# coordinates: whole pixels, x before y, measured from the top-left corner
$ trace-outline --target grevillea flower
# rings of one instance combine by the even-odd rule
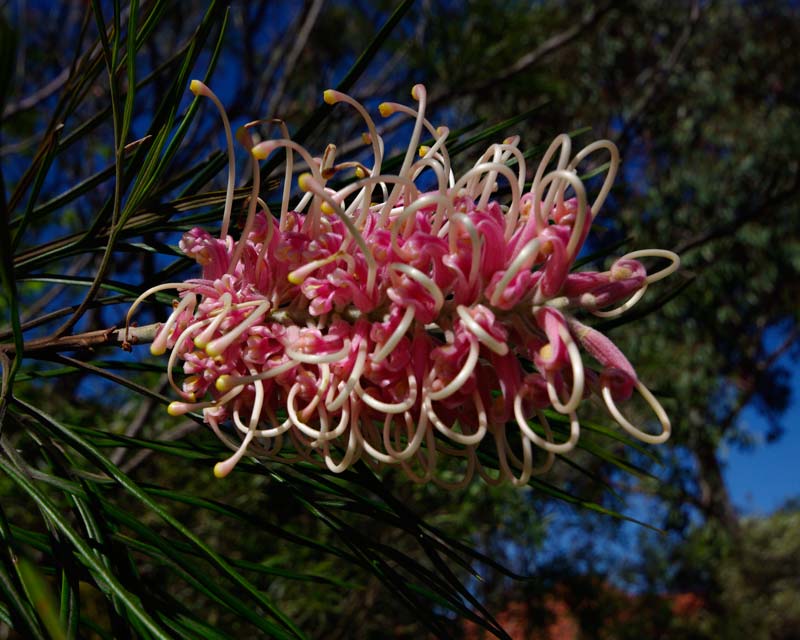
[[[545,153],[526,191],[526,161],[516,136],[490,146],[462,176],[455,177],[447,150],[448,128],[434,126],[425,118],[426,92],[421,84],[411,90],[417,108],[391,103],[380,104],[381,116],[413,117],[413,133],[397,174],[382,172],[384,144],[365,108],[344,93],[325,91],[325,102],[349,104],[365,120],[373,164],[337,163],[333,144],[317,158],[287,136],[255,144],[245,126],[236,137],[252,156],[253,185],[239,241],[229,235],[235,168],[230,127],[222,105],[206,86],[194,80],[191,91],[213,99],[224,121],[229,147],[229,178],[220,239],[199,228],[186,232],[179,247],[201,265],[201,278],[153,287],[133,303],[128,318],[144,298],[159,290],[176,289],[180,298],[150,347],[156,356],[170,350],[168,376],[180,400],[169,405],[172,416],[197,411],[235,454],[215,467],[216,476],[226,476],[243,455],[309,461],[339,473],[360,459],[375,467],[394,465],[415,481],[462,487],[477,473],[490,483],[508,481],[520,486],[575,446],[580,435],[579,407],[589,395],[596,395],[623,429],[647,443],[661,443],[670,436],[670,422],[663,409],[614,342],[586,323],[591,316],[615,317],[632,307],[652,284],[678,269],[678,256],[666,250],[635,251],[616,260],[606,272],[572,272],[575,260],[614,180],[620,157],[610,141],[596,141],[573,155],[569,136],[560,134]],[[272,211],[259,196],[259,162],[280,149],[287,155],[280,211]],[[636,392],[650,405],[660,426],[657,434],[633,425],[618,406]],[[576,170],[582,162],[598,153],[608,158],[604,182],[591,203]],[[568,435],[556,437],[545,413],[563,414]],[[665,258],[669,266],[648,274],[640,258]],[[303,196],[289,208],[298,160],[306,167],[296,179]],[[329,181],[339,173],[355,169],[355,180],[335,188]],[[494,199],[499,186],[510,191],[508,203]],[[178,384],[171,374],[180,360],[185,378]],[[420,147],[423,134],[435,142]],[[496,455],[497,469],[484,466]]]

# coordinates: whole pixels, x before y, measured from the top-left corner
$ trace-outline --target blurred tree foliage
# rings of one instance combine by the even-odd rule
[[[796,197],[800,188],[800,17],[792,2],[510,2],[421,0],[383,32],[399,2],[248,2],[225,6],[206,2],[51,3],[30,1],[1,3],[0,150],[4,292],[2,334],[4,375],[15,377],[12,398],[3,387],[2,562],[0,620],[26,637],[42,637],[54,612],[29,605],[30,579],[17,570],[16,555],[36,560],[68,634],[159,638],[151,625],[183,637],[241,637],[247,634],[338,638],[458,634],[469,611],[493,634],[503,635],[479,602],[498,612],[511,591],[542,600],[547,589],[574,585],[564,598],[585,604],[592,593],[606,606],[583,609],[585,629],[607,625],[610,637],[711,637],[731,629],[753,629],[752,637],[789,638],[799,587],[786,569],[797,550],[796,513],[788,511],[763,520],[738,518],[722,478],[721,445],[747,446],[757,437],[740,418],[745,406],[759,407],[770,422],[766,440],[779,439],[790,390],[782,355],[797,352],[800,251]],[[526,149],[583,126],[618,143],[625,166],[594,232],[594,246],[663,247],[680,251],[685,265],[674,291],[648,294],[634,323],[612,332],[642,376],[664,398],[675,432],[655,478],[635,477],[621,461],[653,469],[648,453],[598,435],[585,442],[617,456],[611,461],[582,448],[531,493],[474,485],[456,494],[412,487],[389,474],[380,482],[360,472],[339,478],[247,463],[223,483],[213,481],[209,469],[222,450],[202,427],[164,417],[160,367],[126,360],[111,351],[29,354],[18,360],[19,339],[36,337],[119,325],[133,293],[189,266],[173,248],[179,233],[195,224],[214,225],[219,217],[223,163],[220,128],[212,108],[186,97],[187,79],[208,73],[235,124],[278,113],[312,149],[334,140],[345,151],[360,152],[360,126],[346,110],[320,107],[321,90],[352,78],[352,93],[373,109],[381,99],[403,97],[416,81],[428,85],[433,123],[476,130],[533,109],[532,115],[498,135],[521,134]],[[660,570],[654,590],[694,590],[704,595],[703,623],[682,627],[661,599],[636,607],[596,581],[598,549],[617,532],[617,521],[564,506],[567,500],[622,512],[630,490],[659,496],[651,523],[678,533],[639,573]],[[562,543],[571,561],[548,563],[542,547],[563,517],[585,546]],[[345,76],[379,32],[377,43],[356,75]],[[519,583],[501,570],[495,560],[538,580]],[[70,533],[91,542],[81,550]]]
[[[800,616],[798,605],[800,538],[797,534],[800,515],[796,501],[790,502],[770,516],[742,518],[735,535],[713,522],[695,529],[682,546],[667,557],[662,549],[653,553],[677,569],[671,581],[675,590],[696,589],[698,584],[706,584],[706,591],[699,594],[704,606],[698,608],[688,617],[675,626],[687,636],[699,638],[744,637],[766,640],[786,640],[796,637]]]
[[[522,138],[538,140],[581,123],[618,142],[625,164],[598,230],[598,242],[631,236],[633,246],[664,246],[680,252],[689,286],[659,311],[615,333],[641,374],[664,394],[676,429],[660,481],[646,486],[665,500],[664,527],[685,532],[698,517],[704,523],[691,539],[703,538],[716,564],[706,562],[707,573],[691,571],[695,560],[681,555],[653,560],[664,576],[675,575],[675,562],[693,577],[687,584],[661,580],[658,588],[695,589],[703,593],[713,621],[708,637],[750,637],[742,629],[760,629],[761,637],[780,638],[796,626],[789,608],[774,605],[779,599],[798,600],[798,581],[778,580],[776,600],[745,607],[745,584],[767,584],[778,577],[754,558],[785,557],[799,535],[784,527],[790,516],[745,520],[738,540],[739,519],[724,482],[721,448],[777,441],[787,424],[780,419],[791,398],[786,356],[798,356],[800,245],[798,198],[800,194],[800,80],[795,70],[800,68],[800,17],[796,4],[769,0],[758,2],[715,2],[515,3],[501,14],[486,2],[432,6],[424,41],[413,66],[425,67],[426,51],[443,51],[431,63],[436,93],[469,117],[507,114],[546,100]],[[754,431],[741,416],[745,407],[755,407],[768,422],[767,432]],[[757,533],[774,530],[776,537],[762,540],[761,557],[753,550]],[[731,546],[722,557],[712,552],[732,536]],[[676,637],[690,637],[687,628]]]
[[[735,517],[721,473],[718,445],[748,445],[755,436],[739,418],[745,405],[758,407],[769,421],[768,442],[778,439],[783,427],[779,418],[789,402],[788,370],[778,361],[784,353],[797,353],[800,256],[797,199],[800,189],[800,120],[798,110],[800,54],[794,44],[800,37],[798,7],[782,1],[698,3],[626,2],[604,3],[511,3],[500,13],[491,3],[478,0],[461,4],[434,3],[427,16],[427,29],[411,66],[416,71],[430,67],[432,94],[467,117],[506,115],[545,102],[522,135],[524,140],[548,140],[553,133],[586,124],[619,144],[624,166],[598,230],[599,242],[632,236],[631,246],[661,246],[679,251],[690,286],[662,310],[616,333],[644,377],[670,397],[677,446],[665,490],[674,492],[675,505],[733,525]],[[670,522],[686,523],[686,515]]]

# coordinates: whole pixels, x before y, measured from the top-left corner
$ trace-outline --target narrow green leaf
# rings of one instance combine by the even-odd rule
[[[197,639],[208,640],[230,640],[231,636],[225,634],[217,629],[185,615],[180,614],[172,618],[162,615],[161,619],[164,624],[183,637],[193,640]]]
[[[0,14],[0,120],[4,112],[7,97],[13,95],[12,86],[16,64],[16,54],[18,43],[18,37],[17,33],[6,20],[5,15]],[[2,185],[0,182],[0,189]]]
[[[55,596],[47,582],[37,568],[22,557],[19,561],[19,572],[26,591],[48,633],[53,640],[66,640],[66,634],[61,622]]]
[[[342,80],[335,88],[339,91],[347,93],[364,72],[385,43],[393,30],[414,4],[414,0],[403,0],[393,12],[347,72]],[[294,140],[301,144],[309,137],[331,112],[331,106],[322,102],[308,119],[293,136]],[[262,180],[266,180],[269,175],[282,161],[284,154],[277,153],[261,167]]]
[[[283,626],[297,637],[301,639],[304,635],[291,620],[248,580],[238,572],[221,556],[146,494],[143,490],[96,449],[83,439],[42,411],[20,399],[15,399],[15,404],[28,414],[35,418],[61,440],[67,443],[110,476],[121,486],[158,515],[164,521],[193,544],[221,571],[252,596],[254,600],[272,614]]]
[[[13,578],[4,565],[0,564],[0,592],[3,597],[3,601],[11,607],[7,615],[9,619],[8,624],[20,633],[26,633],[28,637],[38,640],[45,640],[45,636],[33,612],[34,608],[24,595],[15,586]]]
[[[150,546],[128,540],[129,543],[171,569],[200,592],[215,601],[227,607],[240,616],[271,637],[286,638],[292,637],[279,627],[262,617],[259,613],[242,601],[241,597],[224,587],[220,581],[210,574],[205,566],[198,565],[196,558],[182,558],[180,549],[173,540],[169,542],[146,526],[142,525],[138,519],[104,500],[105,509],[108,515],[149,542]]]
[[[43,216],[64,206],[70,202],[94,189],[98,186],[114,176],[115,168],[114,164],[107,167],[72,186],[63,192],[38,206],[34,208],[32,214],[34,218]],[[20,219],[15,221],[15,223],[19,223]]]
[[[10,610],[0,601],[0,622],[6,624],[9,628],[13,629],[14,625]]]
[[[30,480],[6,460],[4,456],[0,456],[0,467],[16,485],[32,498],[37,506],[48,519],[71,543],[84,563],[104,581],[108,587],[120,600],[133,617],[140,621],[157,639],[169,640],[169,638],[150,617],[133,594],[127,591],[96,557],[93,551],[74,528],[67,521],[62,518],[58,509]]]
[[[22,359],[24,341],[21,327],[18,295],[13,263],[13,252],[11,246],[11,234],[9,226],[9,213],[6,207],[5,193],[3,187],[2,169],[0,164],[0,283],[8,312],[8,323],[11,327],[15,349],[15,356],[11,362],[5,354],[0,354],[0,367],[1,371],[0,384],[0,428],[2,428],[8,399],[11,397],[13,381]]]
[[[181,93],[185,90],[190,72],[194,66],[212,27],[218,19],[218,13],[224,11],[220,33],[205,77],[210,76],[217,62],[221,49],[222,38],[227,24],[228,14],[223,5],[215,0],[211,2],[183,58],[180,67],[173,80],[169,98],[163,100],[153,119],[150,129],[150,133],[156,141],[152,144],[137,171],[135,183],[129,198],[129,215],[142,201],[146,195],[150,194],[155,183],[165,172],[196,113],[197,97],[192,103],[171,141],[164,147],[174,125]]]
[[[131,0],[129,8],[129,14],[127,28],[127,58],[124,62],[127,70],[127,89],[122,122],[121,133],[119,142],[120,146],[119,152],[120,158],[124,151],[133,116],[133,110],[136,91],[136,45],[137,37],[139,4],[138,0]]]
[[[163,174],[170,165],[181,143],[184,139],[189,127],[195,116],[200,102],[196,97],[191,103],[187,112],[183,118],[174,135],[165,149],[157,169],[158,174]],[[208,84],[218,62],[227,29],[230,10],[226,9],[221,23],[217,40],[204,76],[203,83]],[[189,65],[184,65],[185,73],[179,74],[179,78],[186,78],[190,69]],[[213,165],[210,161],[206,169],[210,175],[214,175],[219,169],[218,167],[213,173],[207,170]],[[206,17],[213,16],[210,7]],[[200,171],[194,174],[198,177],[204,173]],[[224,162],[224,154],[219,154]],[[185,81],[182,86],[185,86]]]
[[[37,640],[45,638],[39,622],[35,615],[35,608],[25,595],[18,573],[17,557],[15,553],[16,532],[12,535],[12,530],[0,503],[0,535],[5,547],[0,549],[0,591],[3,595],[5,601],[10,607],[11,627],[16,629],[21,633],[25,630],[31,637]]]
[[[77,637],[80,614],[80,599],[79,586],[77,576],[77,572],[71,569],[73,563],[70,557],[70,569],[62,568],[61,575],[61,593],[59,611],[59,618],[63,627],[66,630],[67,640],[73,640]],[[72,555],[70,550],[68,555]]]

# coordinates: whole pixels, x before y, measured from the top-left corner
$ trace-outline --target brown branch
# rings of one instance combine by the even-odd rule
[[[763,359],[755,364],[752,368],[757,374],[763,373],[769,370],[777,361],[782,356],[792,348],[800,336],[800,327],[795,327],[781,344]],[[755,383],[755,376],[753,376],[750,383],[739,397],[735,405],[719,423],[720,432],[724,433],[732,426],[742,411],[746,408],[757,392],[757,387]]]
[[[186,421],[172,428],[156,439],[160,442],[170,442],[178,440],[198,429],[200,425],[196,422],[190,421]],[[130,474],[153,454],[153,449],[141,449],[127,461],[122,464],[120,468],[125,474]]]
[[[763,201],[760,206],[754,206],[746,211],[742,211],[730,222],[717,226],[713,226],[683,241],[674,249],[677,253],[682,254],[699,247],[709,242],[729,235],[745,224],[757,221],[761,216],[766,216],[773,212],[774,208],[794,199],[800,191],[800,171],[794,175],[794,180],[791,186]]]
[[[35,318],[21,323],[21,328],[23,332],[46,324],[67,315],[77,309],[78,304],[72,306],[63,308],[50,312],[46,313]],[[96,301],[97,305],[100,306],[123,302],[124,298],[121,294],[116,296],[110,296]],[[0,331],[0,344],[9,338],[13,337],[13,330],[5,328]]]
[[[18,113],[31,109],[35,107],[44,100],[62,88],[70,77],[71,67],[66,67],[58,75],[49,82],[29,96],[16,103],[12,103],[5,108],[0,119],[5,120]]]
[[[285,89],[302,52],[305,47],[310,34],[318,18],[322,5],[322,0],[312,0],[309,7],[307,3],[303,12],[305,17],[291,49],[286,59],[283,71],[275,86],[266,111],[267,117],[272,117],[276,112],[283,97]]]
[[[136,414],[126,428],[123,435],[130,438],[136,437],[144,426],[148,423],[153,410],[156,404],[155,398],[147,397],[142,400]],[[110,460],[119,467],[127,452],[127,448],[122,446],[117,448],[110,454]],[[157,392],[161,393],[167,385],[167,377],[163,375],[156,388]]]
[[[0,146],[0,157],[15,155],[25,151],[40,142],[40,136],[37,134],[30,136],[16,142]]]
[[[690,7],[688,19],[685,26],[666,59],[653,70],[649,69],[639,76],[638,84],[648,83],[647,88],[631,109],[625,116],[625,122],[621,133],[618,137],[621,146],[625,145],[632,129],[642,116],[655,101],[667,85],[667,79],[671,76],[689,43],[701,16],[699,1],[695,0]]]
[[[28,341],[23,344],[23,355],[55,354],[67,351],[91,350],[97,347],[114,346],[129,350],[134,345],[149,343],[153,341],[162,323],[152,324],[118,329],[114,327],[65,336],[49,336]],[[266,315],[271,320],[282,323],[304,324],[309,318],[307,313],[300,311],[290,311],[286,309],[275,309]],[[14,343],[0,343],[0,357],[17,355]],[[349,309],[340,314],[344,319],[353,322],[364,316],[356,309]],[[384,308],[371,313],[377,317],[385,312]]]
[[[28,355],[69,351],[89,350],[102,346],[117,346],[127,350],[133,345],[152,342],[156,335],[159,324],[151,324],[140,327],[131,327],[127,329],[119,329],[111,328],[98,330],[67,336],[38,338],[24,343],[23,350],[23,355]],[[0,344],[0,354],[7,356],[16,355],[15,345],[11,343]]]
[[[67,284],[57,284],[50,288],[47,292],[37,299],[21,313],[20,321],[23,323],[35,317],[63,292],[67,288]],[[67,277],[72,277],[76,275],[86,267],[92,259],[92,255],[84,255],[77,258],[66,271],[64,275]]]
[[[581,20],[568,29],[549,38],[542,43],[535,49],[522,56],[499,73],[491,74],[490,78],[480,83],[462,88],[451,88],[442,93],[431,96],[428,101],[429,105],[447,101],[456,96],[461,96],[483,92],[531,68],[553,53],[572,42],[595,23],[601,16],[611,9],[614,3],[608,3],[585,14]]]

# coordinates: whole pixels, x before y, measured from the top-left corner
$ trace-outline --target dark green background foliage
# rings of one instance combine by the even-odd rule
[[[794,2],[506,2],[302,2],[139,2],[29,2],[0,2],[0,363],[3,373],[0,407],[0,636],[13,638],[462,637],[468,628],[507,638],[510,603],[525,603],[524,626],[533,632],[554,622],[554,602],[565,605],[580,638],[791,638],[798,627],[800,537],[796,502],[770,517],[739,517],[725,487],[721,447],[749,446],[754,436],[742,419],[743,408],[760,409],[772,440],[779,440],[791,392],[785,358],[798,352],[800,137],[800,16]],[[330,141],[357,153],[361,127],[350,111],[322,105],[322,89],[337,86],[374,109],[382,99],[405,102],[414,82],[429,87],[431,121],[455,129],[455,166],[464,169],[487,144],[516,133],[535,156],[558,132],[576,131],[576,145],[604,136],[620,145],[624,166],[591,238],[602,268],[620,251],[655,246],[681,252],[684,269],[652,290],[627,320],[602,324],[664,401],[675,428],[671,442],[659,448],[635,446],[598,413],[575,451],[529,489],[489,488],[479,483],[451,493],[359,467],[339,476],[311,468],[246,460],[224,481],[214,480],[210,469],[226,452],[198,421],[168,418],[164,365],[139,348],[130,357],[116,347],[64,348],[56,338],[120,325],[131,299],[151,285],[193,273],[175,246],[181,232],[199,223],[212,231],[219,223],[224,183],[221,127],[211,104],[190,99],[189,80],[202,77],[219,92],[235,124],[277,114],[286,120],[294,137],[318,152]],[[407,135],[390,122],[385,134],[390,155]],[[661,534],[624,524],[623,514],[636,512]],[[163,320],[165,303],[145,308],[139,321]],[[687,612],[675,604],[688,598],[696,605]]]

